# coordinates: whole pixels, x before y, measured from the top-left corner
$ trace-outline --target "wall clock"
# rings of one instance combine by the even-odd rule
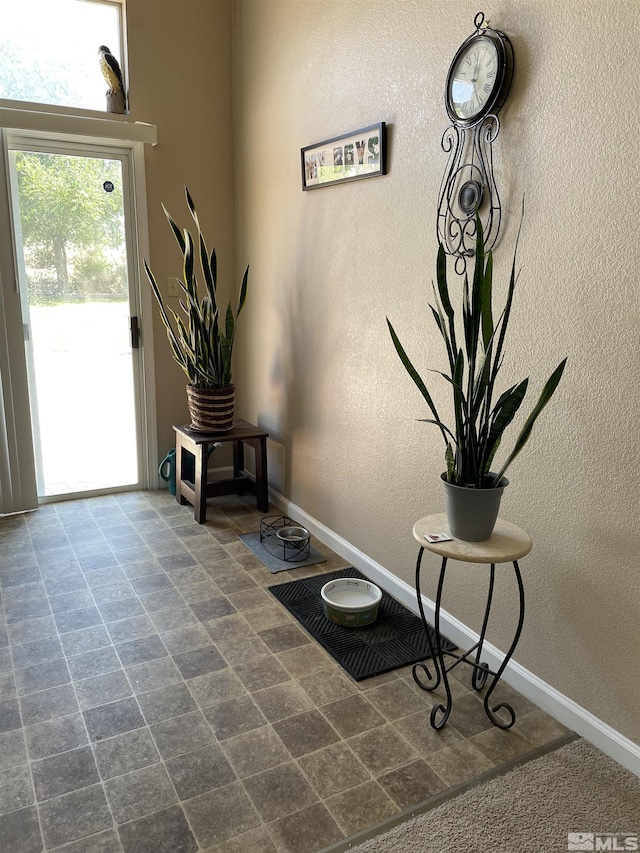
[[[488,26],[484,14],[480,12],[474,18],[475,31],[460,45],[450,64],[445,87],[445,106],[451,123],[442,136],[442,148],[449,156],[438,199],[437,235],[448,254],[456,256],[456,271],[465,272],[467,258],[473,255],[475,244],[475,213],[477,208],[481,218],[487,248],[491,248],[497,240],[501,221],[501,206],[493,169],[493,146],[500,129],[498,115],[508,96],[513,77],[514,63],[511,43],[505,34]]]

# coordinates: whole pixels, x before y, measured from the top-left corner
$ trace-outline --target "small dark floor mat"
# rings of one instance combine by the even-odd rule
[[[425,659],[431,656],[429,645],[421,620],[383,590],[377,620],[370,626],[359,628],[346,627],[335,624],[326,617],[320,593],[322,587],[331,580],[343,577],[367,578],[356,570],[351,568],[271,586],[267,588],[357,682]],[[442,649],[451,651],[458,647],[442,637]],[[431,643],[435,642],[434,628],[429,627]]]

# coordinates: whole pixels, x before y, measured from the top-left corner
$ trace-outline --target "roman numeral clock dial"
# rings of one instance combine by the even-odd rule
[[[487,249],[495,243],[500,226],[501,208],[493,173],[492,146],[499,132],[498,114],[505,102],[511,86],[514,64],[511,42],[505,34],[488,26],[483,13],[479,12],[474,19],[475,31],[460,45],[451,62],[446,80],[445,105],[451,123],[442,137],[442,147],[450,156],[439,195],[437,230],[439,240],[449,254],[457,256],[456,267],[461,272],[466,268],[466,258],[473,255],[475,244],[475,215],[477,209],[481,216]]]
[[[450,74],[448,94],[448,103],[456,119],[466,121],[475,119],[485,111],[485,105],[492,101],[492,95],[499,84],[497,47],[489,38],[480,37],[460,55]]]

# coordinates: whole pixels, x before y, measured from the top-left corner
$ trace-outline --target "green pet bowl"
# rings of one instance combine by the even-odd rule
[[[372,624],[377,618],[379,605],[382,597],[382,592],[376,585],[364,579],[348,578],[339,578],[324,585],[321,590],[325,616],[334,623],[348,627],[362,627]]]

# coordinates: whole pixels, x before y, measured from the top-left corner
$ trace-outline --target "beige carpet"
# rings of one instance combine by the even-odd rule
[[[354,837],[343,848],[358,853],[485,853],[563,853],[569,849],[593,849],[634,850],[632,837],[625,844],[624,835],[640,836],[640,779],[584,741],[578,740],[455,797],[363,843]],[[618,835],[615,841],[590,838],[585,833]],[[574,837],[569,848],[568,833],[582,833],[582,838]]]

